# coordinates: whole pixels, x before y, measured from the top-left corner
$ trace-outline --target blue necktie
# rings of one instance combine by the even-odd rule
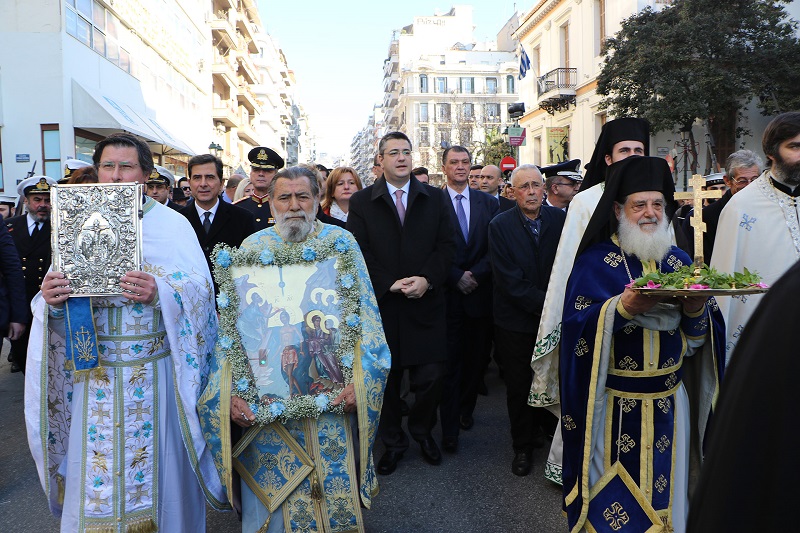
[[[468,241],[468,224],[466,214],[462,204],[462,200],[464,199],[464,195],[459,194],[454,197],[457,201],[456,211],[457,217],[465,242]]]

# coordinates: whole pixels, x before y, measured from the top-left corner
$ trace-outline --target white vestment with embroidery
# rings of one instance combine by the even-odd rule
[[[709,265],[723,273],[743,272],[744,268],[760,274],[763,283],[772,285],[793,265],[800,259],[800,231],[798,199],[779,190],[770,183],[770,171],[766,171],[747,187],[734,195],[722,211],[715,240],[714,251]],[[726,324],[726,362],[730,361],[739,337],[753,312],[760,302],[762,295],[747,295],[735,297],[722,297],[717,300]]]
[[[149,306],[119,297],[91,298],[99,356],[99,367],[78,373],[65,366],[63,311],[48,307],[39,294],[33,303],[34,319],[28,353],[28,372],[26,376],[25,411],[29,443],[52,512],[61,518],[61,531],[137,532],[162,531],[205,532],[205,498],[216,507],[223,507],[221,483],[203,439],[195,404],[207,379],[207,368],[214,346],[217,324],[211,279],[203,253],[195,239],[172,239],[174,233],[195,236],[187,220],[171,209],[148,199],[143,206],[143,270],[155,277],[159,297]]]

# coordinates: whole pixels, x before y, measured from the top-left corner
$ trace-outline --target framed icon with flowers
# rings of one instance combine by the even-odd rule
[[[325,411],[341,412],[342,405],[333,406],[332,402],[345,386],[352,382],[354,353],[361,334],[358,312],[359,301],[355,266],[350,245],[344,238],[314,239],[313,244],[285,243],[275,248],[258,251],[238,249],[220,245],[214,251],[214,274],[221,290],[217,300],[220,316],[220,331],[216,349],[229,360],[232,371],[232,394],[246,399],[259,424],[267,424],[277,419],[284,420],[316,416]]]

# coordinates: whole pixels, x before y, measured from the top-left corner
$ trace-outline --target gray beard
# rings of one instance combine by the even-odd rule
[[[275,225],[277,231],[282,238],[288,242],[300,242],[304,241],[314,228],[314,222],[315,218],[309,218],[309,213],[303,212],[303,218],[287,218],[290,214],[294,215],[297,212],[288,212],[282,215],[276,216]]]
[[[667,217],[663,216],[655,232],[649,233],[642,230],[637,224],[629,221],[622,212],[619,218],[618,236],[621,248],[625,253],[633,255],[645,262],[652,260],[659,261],[665,256],[671,247],[671,237],[669,233],[669,223]]]

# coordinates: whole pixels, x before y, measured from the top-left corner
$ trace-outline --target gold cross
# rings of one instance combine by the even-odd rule
[[[100,512],[102,504],[109,505],[109,498],[100,498],[101,491],[96,491],[96,490],[92,492],[94,492],[95,496],[89,499],[89,504],[95,506],[94,512]]]
[[[104,417],[110,417],[110,412],[103,409],[104,402],[98,402],[98,408],[92,410],[92,416],[97,416],[100,424],[104,423]]]
[[[134,421],[143,421],[142,415],[146,414],[150,415],[150,407],[144,408],[143,409],[142,405],[145,401],[137,401],[133,402],[138,406],[135,409],[128,406],[129,416],[134,414],[138,417]]]
[[[675,193],[673,197],[677,200],[690,200],[694,207],[693,215],[690,219],[690,224],[694,229],[694,260],[695,268],[698,269],[704,264],[703,249],[703,235],[706,231],[707,227],[702,218],[702,200],[708,198],[721,198],[723,195],[723,191],[717,190],[702,190],[706,183],[705,179],[700,175],[694,174],[689,182],[693,189],[692,192]]]
[[[141,324],[142,317],[134,317],[134,324],[126,324],[126,331],[134,330],[137,335],[139,335],[143,329],[146,330],[150,327],[150,323]]]

